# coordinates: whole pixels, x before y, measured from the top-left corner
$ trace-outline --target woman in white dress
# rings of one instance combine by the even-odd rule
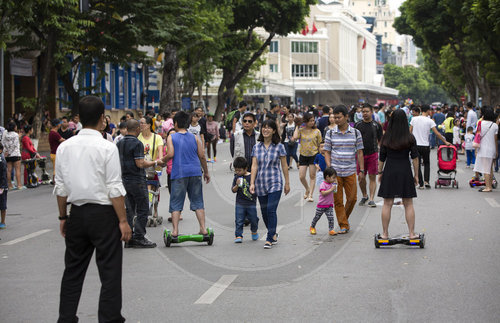
[[[483,192],[492,192],[492,186],[493,170],[492,172],[493,161],[498,155],[498,147],[497,142],[498,130],[498,126],[495,122],[495,114],[493,108],[486,106],[481,108],[482,119],[480,122],[481,139],[479,147],[476,154],[476,161],[474,169],[475,173],[483,173],[485,180],[485,186],[478,191]]]

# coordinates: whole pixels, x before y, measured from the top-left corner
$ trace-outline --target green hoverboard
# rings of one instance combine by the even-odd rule
[[[169,230],[165,229],[164,232],[163,236],[164,242],[166,247],[171,247],[169,246],[173,243],[182,243],[187,241],[202,242],[206,242],[209,246],[213,244],[214,238],[214,232],[212,228],[207,228],[207,230],[208,234],[204,235],[200,234],[182,235],[178,235],[177,237],[172,236],[172,234]]]

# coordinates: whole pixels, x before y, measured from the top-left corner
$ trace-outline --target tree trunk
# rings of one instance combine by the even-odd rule
[[[162,85],[160,101],[160,112],[161,114],[171,110],[174,107],[176,83],[177,83],[178,62],[177,49],[174,45],[166,44],[164,52],[164,63],[162,79]]]
[[[79,113],[79,102],[80,96],[79,92],[75,90],[73,81],[71,77],[71,73],[69,72],[63,75],[60,75],[60,77],[68,94],[71,98],[72,104],[71,111],[72,109],[72,116],[73,116]]]
[[[56,32],[52,30],[48,33],[47,40],[47,46],[41,55],[41,59],[40,74],[41,75],[39,92],[38,97],[33,124],[34,136],[38,140],[40,136],[42,122],[41,122],[44,111],[47,107],[47,103],[49,95],[50,77],[52,70],[54,58],[54,54],[56,43]]]

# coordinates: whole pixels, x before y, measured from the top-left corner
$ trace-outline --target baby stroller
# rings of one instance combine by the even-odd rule
[[[39,181],[38,177],[35,172],[36,168],[36,161],[38,161],[34,158],[30,158],[32,159],[27,159],[22,161],[23,165],[24,163],[26,168],[27,173],[26,186],[28,188],[35,188],[39,185]]]
[[[445,186],[451,186],[458,189],[459,186],[456,177],[457,172],[456,169],[457,154],[457,150],[455,146],[440,145],[437,152],[438,156],[438,169],[437,173],[439,178],[435,182],[435,188]]]

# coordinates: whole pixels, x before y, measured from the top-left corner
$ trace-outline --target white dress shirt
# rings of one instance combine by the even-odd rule
[[[55,185],[54,192],[57,196],[67,196],[67,201],[78,206],[88,203],[104,205],[112,205],[110,198],[125,196],[126,192],[122,183],[121,168],[118,149],[114,144],[103,138],[100,132],[86,128],[80,131],[78,135],[72,137],[60,144],[57,150]]]

